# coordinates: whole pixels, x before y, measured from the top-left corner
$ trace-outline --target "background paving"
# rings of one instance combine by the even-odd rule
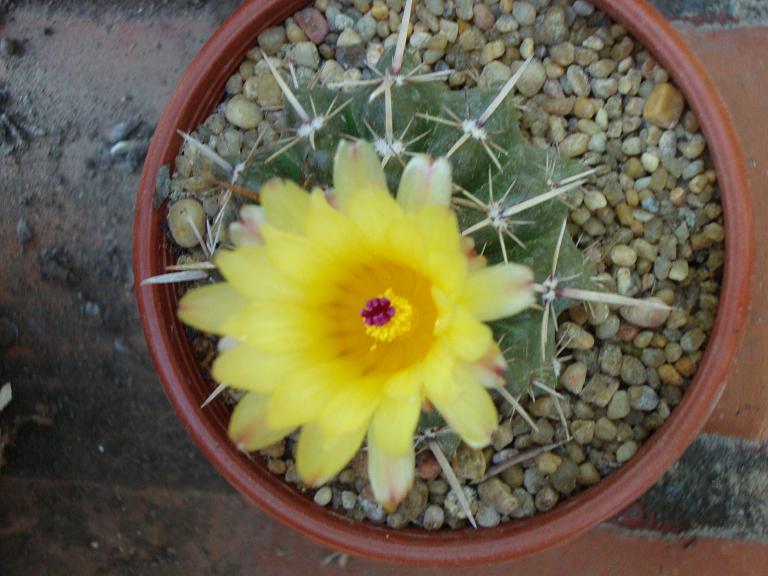
[[[0,0],[0,39],[15,39],[0,46],[0,113],[25,135],[25,146],[0,159],[0,381],[13,383],[14,399],[0,417],[6,448],[0,480],[0,574],[295,574],[466,574],[459,570],[407,570],[336,556],[276,523],[242,500],[198,453],[171,410],[148,359],[133,300],[130,243],[133,203],[140,170],[141,149],[184,67],[237,1],[14,1]],[[523,561],[482,569],[483,574],[533,573],[610,574],[763,574],[768,556],[768,460],[764,440],[768,431],[768,336],[760,303],[767,300],[768,229],[760,225],[754,308],[746,340],[725,393],[703,435],[669,474],[639,502],[615,519],[567,545]],[[768,135],[764,92],[768,89],[768,17],[764,0],[712,2],[656,0],[706,64],[729,105],[747,157],[758,223],[768,215]],[[109,132],[117,123],[126,121],[136,148],[132,154],[110,156]]]

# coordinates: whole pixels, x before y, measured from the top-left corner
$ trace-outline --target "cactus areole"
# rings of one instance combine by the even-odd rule
[[[411,81],[419,73],[405,51],[394,47],[380,61],[381,78],[355,86],[294,88],[288,117],[294,136],[288,147],[267,150],[254,163],[236,168],[237,184],[257,190],[274,176],[321,188],[331,186],[334,153],[343,137],[371,141],[384,167],[384,178],[391,191],[410,176],[403,168],[410,153],[448,158],[461,200],[457,223],[465,237],[488,245],[484,255],[487,265],[518,264],[531,272],[540,305],[511,316],[483,312],[481,296],[475,304],[478,316],[487,318],[496,339],[506,333],[512,345],[506,356],[510,366],[498,384],[513,395],[525,391],[532,378],[550,378],[555,346],[550,322],[576,300],[592,298],[590,266],[563,229],[568,210],[559,197],[581,184],[588,175],[581,167],[552,157],[528,144],[517,127],[517,113],[510,97],[515,78],[508,85],[451,92],[430,81]],[[725,276],[716,325],[693,384],[664,427],[643,445],[636,457],[608,478],[549,513],[483,530],[442,531],[428,534],[412,530],[395,531],[368,523],[352,523],[334,512],[319,508],[297,490],[271,474],[260,461],[247,458],[229,438],[230,411],[221,403],[199,408],[209,391],[176,313],[178,302],[172,285],[137,287],[140,314],[153,360],[173,406],[204,453],[236,488],[281,521],[330,547],[373,558],[419,565],[477,564],[520,557],[572,538],[631,504],[676,460],[699,431],[717,401],[740,338],[748,309],[754,244],[743,161],[727,112],[703,69],[678,36],[650,6],[637,0],[594,0],[595,4],[632,32],[671,73],[698,116],[710,146],[722,192],[727,238]],[[161,167],[173,162],[181,144],[177,131],[191,132],[219,101],[227,79],[253,44],[259,31],[283,20],[305,5],[302,1],[258,0],[245,2],[215,34],[187,70],[159,122],[148,155],[137,200],[134,234],[134,271],[138,280],[160,274],[172,256],[161,226],[165,208],[155,209],[153,200],[156,178]],[[350,322],[369,338],[371,347],[392,345],[420,330],[418,303],[396,286],[375,286],[349,310]],[[425,200],[412,193],[400,203],[407,212]]]

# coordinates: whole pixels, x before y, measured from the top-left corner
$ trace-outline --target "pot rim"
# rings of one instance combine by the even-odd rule
[[[162,165],[172,163],[181,145],[177,130],[192,131],[221,100],[226,80],[238,66],[262,29],[280,22],[308,3],[304,0],[246,0],[215,33],[186,70],[159,121],[147,155],[136,202],[133,238],[133,260],[138,308],[150,354],[166,393],[182,422],[204,454],[234,487],[277,519],[321,543],[358,556],[411,565],[470,565],[518,558],[567,541],[624,509],[641,495],[677,460],[701,429],[717,403],[744,333],[749,310],[755,247],[752,208],[744,162],[729,113],[701,63],[661,15],[643,0],[591,0],[626,29],[663,65],[698,117],[718,176],[726,232],[723,283],[715,324],[693,381],[664,425],[649,438],[630,461],[595,486],[571,497],[551,511],[489,529],[468,529],[428,532],[418,529],[394,530],[367,522],[354,522],[339,513],[317,505],[292,486],[271,474],[262,463],[247,458],[229,442],[225,431],[229,413],[220,402],[199,408],[209,391],[176,313],[176,289],[170,285],[140,286],[141,280],[160,273],[173,257],[163,229],[166,208],[154,209],[155,181]]]

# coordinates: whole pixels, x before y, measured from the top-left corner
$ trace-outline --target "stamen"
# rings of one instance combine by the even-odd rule
[[[385,297],[378,297],[372,299],[367,302],[365,308],[362,309],[360,314],[363,318],[366,325],[371,326],[382,326],[388,323],[395,314],[395,310],[392,306],[390,300]]]

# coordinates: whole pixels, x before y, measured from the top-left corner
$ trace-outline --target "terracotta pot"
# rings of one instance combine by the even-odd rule
[[[369,523],[352,523],[342,515],[319,506],[271,473],[259,462],[248,459],[229,442],[226,432],[229,410],[218,401],[203,410],[199,406],[210,392],[175,313],[177,301],[174,286],[137,287],[137,301],[149,349],[165,390],[184,425],[210,461],[243,494],[283,523],[330,547],[366,557],[416,565],[447,565],[484,563],[519,557],[565,542],[624,509],[650,487],[690,444],[716,405],[743,333],[749,305],[754,249],[753,223],[743,160],[728,112],[704,69],[677,34],[655,10],[641,0],[591,0],[631,32],[670,73],[699,119],[717,171],[722,197],[726,234],[726,255],[722,291],[715,326],[693,383],[664,426],[645,443],[634,458],[598,485],[565,501],[550,512],[490,529],[428,532],[415,529],[393,530]],[[162,164],[172,164],[181,144],[176,130],[192,131],[223,97],[225,81],[234,72],[262,29],[280,22],[308,2],[300,0],[253,0],[245,2],[218,30],[187,69],[158,124],[147,156],[136,206],[134,237],[134,270],[137,281],[161,273],[171,261],[170,249],[162,225],[166,209],[156,210],[153,205],[156,176]]]

